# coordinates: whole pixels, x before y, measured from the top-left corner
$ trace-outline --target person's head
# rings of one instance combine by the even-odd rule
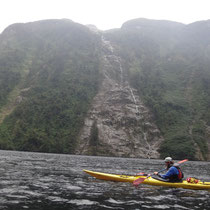
[[[170,168],[174,163],[173,159],[170,157],[166,157],[165,160],[164,160],[167,167],[168,168]]]

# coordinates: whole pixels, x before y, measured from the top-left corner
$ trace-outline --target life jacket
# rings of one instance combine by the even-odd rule
[[[178,170],[179,171],[178,178],[180,180],[184,178],[184,175],[180,168],[177,166],[178,167],[175,166]]]
[[[179,166],[175,166],[173,165],[176,169],[177,167],[178,173],[179,171],[178,175],[175,175],[170,178],[170,181],[181,181],[184,177],[184,175]]]

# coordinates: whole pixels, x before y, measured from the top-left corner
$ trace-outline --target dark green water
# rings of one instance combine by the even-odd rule
[[[4,151],[0,151],[0,209],[19,210],[23,209],[38,210],[47,210],[94,209],[174,209],[196,209],[205,210],[210,209],[210,191],[180,189],[142,185],[137,188],[133,187],[130,183],[123,183],[97,180],[84,173],[81,169],[98,170],[96,171],[126,174],[134,174],[140,172],[144,172],[148,173],[162,169],[165,166],[161,160],[152,160],[136,159],[99,157],[64,155]],[[185,177],[192,176],[200,178],[201,180],[210,181],[210,162],[193,162],[189,161],[182,164],[182,168],[185,174]]]

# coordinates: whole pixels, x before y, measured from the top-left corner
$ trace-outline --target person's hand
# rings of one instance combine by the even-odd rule
[[[158,175],[158,172],[154,172],[155,175]]]

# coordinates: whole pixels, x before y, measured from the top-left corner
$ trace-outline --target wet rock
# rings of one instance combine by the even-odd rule
[[[103,69],[104,79],[99,92],[95,97],[93,101],[92,106],[88,113],[83,127],[80,134],[78,147],[76,153],[79,154],[91,155],[93,149],[90,144],[91,130],[94,122],[96,122],[98,131],[98,142],[96,148],[96,154],[99,155],[126,157],[159,158],[158,148],[163,139],[158,128],[155,124],[150,110],[144,105],[139,96],[137,90],[131,87],[123,74],[123,70],[120,57],[114,54],[114,49],[109,42],[102,38],[103,47],[105,48],[104,52],[109,53],[104,55],[103,60]]]

